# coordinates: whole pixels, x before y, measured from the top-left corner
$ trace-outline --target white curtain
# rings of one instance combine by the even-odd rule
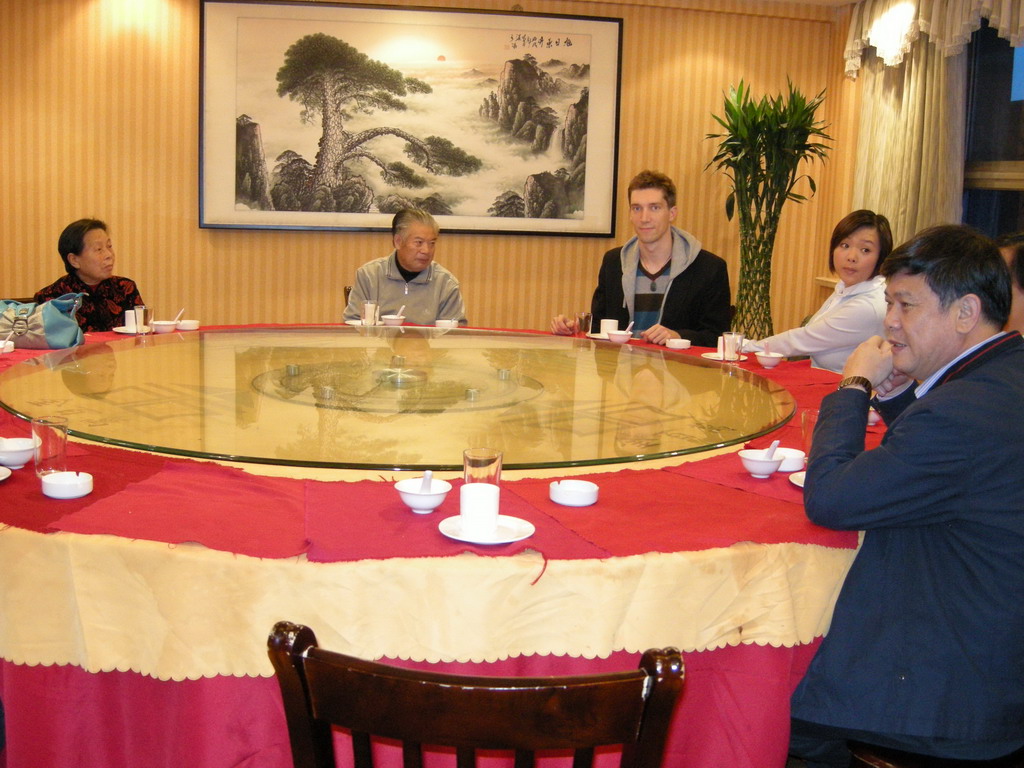
[[[961,218],[966,110],[966,45],[983,18],[1014,46],[1024,44],[1024,15],[1021,0],[860,0],[853,14],[846,51],[847,74],[862,77],[862,98],[853,200],[854,206],[872,209],[889,217],[896,242],[901,242],[923,228],[938,223],[959,222]]]
[[[847,75],[855,76],[862,65],[862,52],[871,45],[887,66],[898,66],[922,33],[927,34],[932,43],[946,56],[962,53],[972,34],[980,25],[982,18],[1014,47],[1024,44],[1024,4],[1019,0],[861,0],[854,10],[845,50]]]

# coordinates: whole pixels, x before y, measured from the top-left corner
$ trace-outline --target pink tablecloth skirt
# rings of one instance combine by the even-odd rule
[[[223,677],[168,683],[133,673],[89,674],[74,666],[31,667],[2,662],[0,666],[0,694],[7,712],[7,748],[0,766],[15,768],[291,768],[287,732],[277,684],[273,678]],[[803,673],[818,644],[788,648],[742,646],[685,655],[686,681],[665,764],[666,768],[780,768],[785,762],[789,715],[788,696]],[[463,673],[532,675],[600,672],[634,668],[639,658],[622,652],[607,659],[579,659],[564,657],[525,657],[492,664],[452,664],[433,667]],[[339,766],[351,764],[339,751]]]

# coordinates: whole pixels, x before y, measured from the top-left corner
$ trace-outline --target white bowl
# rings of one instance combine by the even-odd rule
[[[629,341],[632,336],[632,332],[623,330],[621,331],[617,330],[608,332],[608,339],[614,343],[623,344]]]
[[[449,482],[432,477],[428,493],[419,492],[422,485],[422,477],[402,480],[395,483],[395,487],[398,491],[402,500],[414,513],[423,514],[431,512],[439,506],[445,499],[452,487]]]
[[[173,320],[153,320],[150,324],[154,332],[158,334],[171,332],[177,330],[178,322]]]
[[[783,460],[778,471],[783,472],[794,472],[804,470],[806,462],[805,461],[806,456],[804,451],[797,449],[780,447],[776,449],[775,457],[782,457]]]
[[[766,451],[765,449],[747,449],[739,451],[739,456],[745,469],[755,478],[766,478],[778,470],[784,458],[776,452],[775,458],[768,460],[764,458]]]
[[[588,481],[569,479],[551,482],[549,488],[549,496],[552,501],[567,506],[586,506],[594,504],[598,498],[598,486],[594,483]]]
[[[389,315],[382,315],[381,318],[385,326],[399,326],[403,324],[405,318],[404,316],[388,314]]]
[[[691,339],[671,338],[666,341],[667,348],[672,349],[687,349],[691,347]]]
[[[442,328],[458,328],[458,321],[449,319],[439,319],[434,322],[435,327]]]
[[[194,319],[182,319],[177,322],[177,330],[182,331],[191,331],[198,330],[200,326],[199,320]]]
[[[34,442],[32,438],[0,438],[0,464],[13,469],[22,468],[33,456]]]
[[[780,353],[764,352],[757,352],[756,357],[761,366],[765,368],[772,368],[779,364],[784,357]]]
[[[89,473],[64,471],[45,475],[41,478],[43,494],[49,497],[59,499],[72,499],[84,496],[93,491],[93,476]]]

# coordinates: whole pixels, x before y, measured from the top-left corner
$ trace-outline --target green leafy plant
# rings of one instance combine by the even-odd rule
[[[727,218],[738,215],[740,232],[740,272],[733,329],[741,331],[749,338],[762,338],[772,335],[770,292],[773,250],[782,209],[787,200],[802,202],[807,197],[794,191],[797,182],[806,177],[812,196],[817,188],[810,175],[798,173],[801,162],[816,159],[825,160],[830,147],[821,141],[832,139],[823,131],[827,126],[814,118],[824,99],[824,90],[810,101],[789,82],[788,93],[753,99],[745,82],[741,82],[725,96],[723,115],[711,115],[724,129],[724,133],[708,134],[705,138],[720,140],[716,154],[704,169],[712,167],[726,174],[733,186],[725,205]]]

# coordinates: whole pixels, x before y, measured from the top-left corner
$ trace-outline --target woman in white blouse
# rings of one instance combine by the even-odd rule
[[[884,336],[884,320],[886,309],[884,294],[885,280],[878,272],[893,247],[891,229],[887,218],[870,210],[858,210],[849,214],[838,223],[833,231],[830,246],[829,270],[839,278],[833,293],[822,306],[804,325],[758,341],[746,341],[744,351],[770,351],[789,357],[809,355],[813,366],[841,373],[847,358],[860,343],[874,335]]]

